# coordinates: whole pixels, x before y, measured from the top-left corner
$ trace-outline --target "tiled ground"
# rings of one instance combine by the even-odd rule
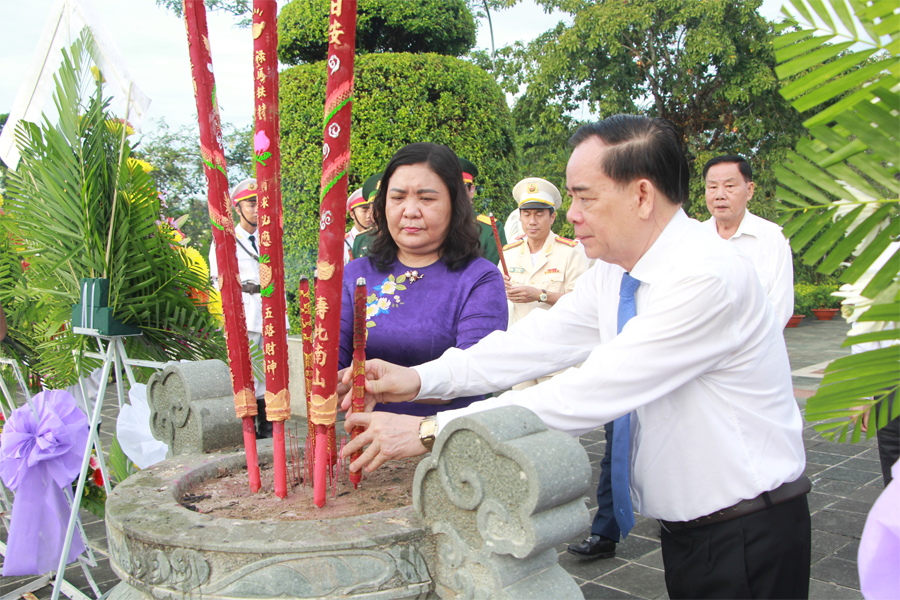
[[[867,512],[883,488],[874,440],[853,445],[831,443],[820,438],[808,424],[804,432],[807,453],[807,473],[813,482],[813,492],[808,496],[812,515],[812,559],[810,597],[818,599],[861,598],[856,565],[856,555]],[[560,564],[577,580],[587,598],[667,598],[663,575],[657,522],[637,516],[636,526],[627,540],[620,544],[615,558],[595,561],[579,560],[565,551],[565,544],[558,547]],[[786,330],[785,337],[793,370],[798,370],[843,356],[848,352],[840,347],[848,328],[843,321],[819,322],[806,318],[799,328]],[[105,558],[105,532],[102,523],[88,513],[82,512],[88,536],[97,548],[100,566],[92,571],[101,591],[106,592],[118,581]],[[604,436],[602,428],[580,438],[592,463],[594,483],[597,479],[604,446]],[[794,377],[794,388],[801,409],[818,384],[817,377]],[[117,408],[114,396],[109,396],[104,412],[103,443],[109,443]],[[88,595],[92,595],[79,566],[69,566],[66,578]],[[0,596],[4,596],[32,578],[4,578],[0,584]],[[50,588],[46,587],[34,593],[38,599],[50,598]],[[585,500],[593,511],[596,505],[592,494]],[[0,527],[0,539],[6,540],[6,532]]]

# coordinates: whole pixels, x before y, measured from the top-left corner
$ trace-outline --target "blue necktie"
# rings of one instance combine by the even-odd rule
[[[615,518],[624,539],[633,527],[635,523],[630,493],[629,475],[630,449],[630,413],[614,420],[611,466],[611,481]],[[627,322],[636,315],[636,308],[634,295],[641,282],[626,272],[622,276],[617,317],[617,334],[621,332]]]

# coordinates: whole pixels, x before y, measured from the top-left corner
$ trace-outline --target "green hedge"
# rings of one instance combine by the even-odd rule
[[[359,0],[357,7],[356,50],[358,54],[370,53],[401,52],[422,53],[429,52],[461,57],[474,46],[476,41],[476,26],[474,18],[465,0]],[[283,7],[278,16],[279,58],[282,63],[291,65],[326,60],[328,41],[327,34],[330,0],[294,0]]]
[[[812,315],[812,309],[825,308],[840,308],[841,304],[841,298],[830,295],[838,289],[838,285],[828,283],[822,284],[798,283],[794,285],[794,304],[795,302],[794,314],[800,314],[808,316]]]
[[[476,65],[451,57],[432,54],[400,54],[366,54],[356,58],[349,178],[350,191],[360,186],[367,177],[382,170],[395,151],[409,143],[423,141],[445,144],[480,167],[479,181],[483,186],[475,200],[476,211],[492,210],[501,220],[515,207],[510,191],[519,178],[517,154],[510,115],[503,93],[491,77]],[[281,73],[280,94],[285,261],[288,291],[296,288],[300,275],[311,276],[318,250],[319,199],[322,161],[322,127],[326,79],[325,62],[291,68]]]

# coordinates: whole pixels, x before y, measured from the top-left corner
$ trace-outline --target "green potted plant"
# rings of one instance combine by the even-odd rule
[[[815,287],[812,296],[812,306],[811,310],[818,320],[826,321],[831,320],[840,309],[841,303],[841,299],[832,295],[833,292],[837,291],[837,286],[830,284],[822,284]]]
[[[811,309],[811,297],[814,291],[814,286],[807,283],[798,283],[794,285],[794,314],[789,320],[786,326],[787,328],[797,327],[804,316],[809,316],[812,314]]]

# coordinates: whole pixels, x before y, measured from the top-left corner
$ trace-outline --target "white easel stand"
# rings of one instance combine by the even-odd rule
[[[141,366],[162,369],[166,363],[128,359],[124,346],[123,338],[131,336],[110,336],[94,335],[98,342],[100,353],[84,352],[85,356],[104,359],[98,393],[92,411],[88,407],[88,396],[84,388],[81,363],[76,355],[76,364],[86,414],[90,413],[90,433],[83,458],[75,493],[75,498],[81,498],[83,494],[91,455],[95,447],[107,495],[111,494],[110,481],[101,449],[97,430],[111,367],[115,365],[117,374],[116,382],[119,406],[123,406],[125,393],[121,375],[123,367],[132,387],[136,382],[131,366]],[[73,502],[57,573],[64,573],[68,554],[76,525],[80,524],[78,513],[81,504]],[[54,583],[51,599],[58,600],[59,594],[65,584],[64,579],[58,576]],[[100,592],[90,579],[92,588],[99,598]],[[102,340],[108,341],[104,351]],[[85,538],[85,547],[89,547]]]

